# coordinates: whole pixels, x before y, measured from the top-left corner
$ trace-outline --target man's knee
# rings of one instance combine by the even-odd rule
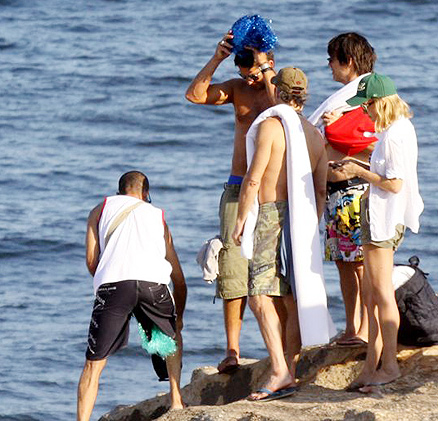
[[[259,295],[255,295],[253,296],[249,296],[248,299],[248,304],[250,308],[255,315],[260,314],[263,310],[265,302],[265,300],[269,298],[267,296]]]
[[[99,360],[92,360],[86,359],[85,362],[83,370],[83,376],[88,376],[86,377],[92,378],[99,377],[106,364],[107,360],[106,357],[105,359]]]

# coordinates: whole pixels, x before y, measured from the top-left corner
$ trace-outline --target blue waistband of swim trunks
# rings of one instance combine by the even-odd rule
[[[227,184],[230,185],[241,185],[243,180],[243,178],[242,176],[230,175]]]

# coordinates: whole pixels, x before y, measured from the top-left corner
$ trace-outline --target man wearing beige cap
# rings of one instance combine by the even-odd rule
[[[301,114],[305,102],[307,90],[307,78],[301,69],[290,67],[281,70],[271,81],[275,86],[277,105],[263,112],[254,122],[248,131],[246,144],[249,169],[244,178],[240,195],[237,220],[232,236],[237,245],[241,245],[242,251],[250,259],[249,290],[249,305],[256,317],[271,359],[271,374],[264,386],[248,397],[252,400],[271,400],[291,395],[296,389],[295,369],[302,345],[314,345],[328,342],[330,337],[330,318],[328,314],[322,271],[322,263],[319,239],[318,221],[324,209],[327,163],[324,145],[321,135]],[[273,302],[281,300],[287,311],[286,342],[283,348],[280,321]]]

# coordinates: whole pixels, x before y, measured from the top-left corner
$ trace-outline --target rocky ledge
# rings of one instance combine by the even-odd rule
[[[191,382],[181,390],[184,400],[188,407],[182,410],[168,412],[169,400],[167,395],[159,396],[132,406],[121,406],[101,417],[99,421],[143,421],[147,420],[170,421],[236,421],[325,420],[357,420],[361,421],[376,420],[423,420],[438,420],[438,346],[423,348],[400,348],[398,355],[402,377],[393,383],[384,386],[374,387],[370,393],[348,392],[344,390],[361,369],[365,355],[365,347],[349,348],[330,345],[322,347],[305,349],[300,360],[297,374],[300,379],[300,387],[296,394],[283,399],[267,402],[249,402],[244,399],[250,392],[256,390],[268,376],[269,360],[243,360],[240,369],[232,375],[218,374],[216,369],[212,367],[199,368],[193,372]]]

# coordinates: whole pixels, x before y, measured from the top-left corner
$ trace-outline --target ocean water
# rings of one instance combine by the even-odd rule
[[[402,263],[416,253],[434,288],[438,291],[437,240],[438,229],[436,184],[438,119],[435,114],[438,56],[438,4],[433,0],[346,1],[310,0],[306,2],[279,0],[275,2],[221,0],[210,4],[199,0],[93,0],[0,0],[0,131],[1,152],[0,193],[0,420],[67,420],[75,418],[77,382],[83,365],[89,319],[93,300],[92,283],[84,262],[84,238],[87,214],[104,196],[115,193],[119,176],[127,170],[140,169],[149,175],[153,204],[164,208],[187,280],[189,292],[184,329],[185,351],[182,384],[188,383],[194,367],[217,364],[224,354],[224,339],[221,301],[213,303],[214,287],[203,282],[194,258],[203,241],[218,233],[218,202],[230,168],[233,132],[233,106],[205,107],[188,104],[183,95],[190,81],[213,54],[216,44],[236,19],[246,14],[259,14],[270,19],[279,39],[275,67],[300,66],[310,79],[310,98],[305,112],[308,116],[324,98],[341,86],[332,80],[326,59],[326,44],[337,33],[354,30],[366,35],[378,53],[377,71],[390,75],[413,110],[419,145],[418,175],[425,206],[419,235],[408,235],[395,260]],[[133,323],[129,347],[110,358],[102,377],[93,420],[120,404],[132,404],[167,390],[167,383],[159,383],[143,351]],[[267,355],[254,319],[248,310],[242,334],[242,355],[260,359]],[[344,315],[336,271],[332,264],[324,264],[331,313],[339,329],[343,327]],[[236,75],[231,58],[218,67],[214,80],[221,81]]]

